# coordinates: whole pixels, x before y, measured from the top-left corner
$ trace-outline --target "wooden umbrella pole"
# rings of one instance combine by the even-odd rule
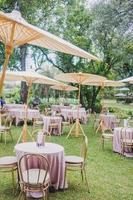
[[[0,96],[2,94],[2,90],[5,77],[7,67],[9,62],[10,56],[12,53],[14,46],[13,47],[13,42],[15,27],[15,22],[13,22],[12,25],[11,33],[8,45],[5,45],[5,53],[6,51],[5,60],[3,66],[2,75],[0,81]]]
[[[9,61],[12,50],[12,48],[10,49],[7,48],[6,50],[6,54],[5,59],[3,66],[2,73],[0,81],[0,96],[2,93],[3,85],[6,73],[7,68]]]
[[[28,92],[27,97],[25,108],[25,115],[24,124],[22,132],[22,141],[25,142],[27,141],[27,130],[28,132],[27,128],[27,124],[28,112],[28,103],[30,102],[28,102],[30,94],[31,87],[32,83],[27,83],[28,88]]]
[[[2,96],[2,91],[5,77],[6,72],[10,57],[11,53],[13,48],[9,46],[6,46],[6,53],[5,60],[3,65],[2,74],[0,80],[0,96]],[[0,127],[1,125],[1,110],[0,112]]]
[[[79,86],[78,95],[78,102],[80,105],[80,96],[81,88],[81,84],[79,82]]]

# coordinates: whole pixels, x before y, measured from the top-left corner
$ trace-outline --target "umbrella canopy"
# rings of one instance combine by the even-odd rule
[[[92,82],[101,81],[101,82],[107,79],[104,77],[92,74],[84,73],[80,72],[78,73],[66,73],[60,74],[55,77],[55,79],[62,81],[74,83],[77,83],[83,85],[87,85],[88,82]]]
[[[46,84],[50,85],[57,84],[59,85],[60,84],[59,82],[55,80],[39,74],[35,72],[31,72],[23,71],[16,72],[12,71],[13,72],[7,72],[5,78],[5,80],[10,81],[25,81],[29,87],[28,90],[27,102],[27,106],[25,108],[25,117],[24,124],[21,136],[20,138],[19,136],[18,143],[22,136],[22,139],[25,143],[27,136],[27,122],[28,106],[28,101],[31,85],[34,83]],[[0,75],[1,77],[1,72]]]
[[[107,80],[104,81],[100,82],[102,81],[98,82],[99,81],[93,82],[88,82],[87,85],[97,86],[106,87],[120,87],[125,85],[126,84],[117,81]]]
[[[79,72],[80,73],[66,73],[60,74],[55,77],[55,79],[62,81],[74,83],[78,83],[79,85],[78,99],[80,103],[80,91],[81,87],[79,86],[83,85],[86,85],[88,81],[89,82],[90,81],[91,82],[95,82],[96,80],[98,81],[102,81],[106,80],[106,78],[101,76],[91,74]]]
[[[126,97],[126,94],[120,93],[114,95],[117,97]]]
[[[121,82],[133,82],[133,76],[129,77],[125,79],[119,81]]]
[[[27,85],[32,85],[33,83],[37,83],[44,84],[53,85],[58,84],[59,86],[60,82],[59,81],[49,78],[43,75],[41,75],[35,72],[21,71],[7,71],[6,73],[5,80],[8,81],[23,81],[27,83]],[[0,72],[0,78],[1,76],[2,72],[1,74]]]
[[[129,91],[129,88],[125,87],[121,88],[117,88],[117,90],[124,91]],[[118,82],[121,83],[123,82]]]
[[[0,42],[3,42],[5,45],[5,53],[6,51],[5,61],[3,65],[3,70],[2,75],[0,81],[0,93],[2,90],[3,84],[5,76],[7,66],[12,52],[15,47],[21,45],[25,44],[29,44],[38,46],[69,54],[89,59],[98,60],[100,60],[98,58],[81,49],[74,45],[50,33],[46,31],[40,29],[30,24],[21,17],[21,13],[16,10],[14,10],[10,13],[6,13],[0,12]]]
[[[65,53],[70,54],[88,59],[99,60],[98,58],[81,49],[74,45],[50,33],[34,26],[28,23],[25,19],[21,17],[21,13],[16,10],[14,10],[10,13],[8,13],[0,12],[0,41],[7,45],[14,47],[25,44],[30,44],[43,47],[57,51],[59,51]]]
[[[79,89],[76,87],[75,87],[68,85],[61,83],[63,84],[51,86],[50,88],[57,90],[66,91],[74,91]]]

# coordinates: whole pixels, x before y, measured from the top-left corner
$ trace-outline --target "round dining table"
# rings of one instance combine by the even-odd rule
[[[46,132],[44,131],[49,132],[50,130],[50,124],[53,123],[57,123],[58,127],[55,129],[53,129],[51,134],[56,135],[61,135],[61,129],[62,117],[56,116],[45,116],[41,115],[41,116],[43,120],[44,125],[43,126],[43,131]]]
[[[104,124],[105,127],[109,129],[114,129],[115,128],[115,124],[117,117],[115,115],[111,114],[100,114],[100,120],[102,120]]]
[[[75,119],[79,118],[82,122],[83,123],[85,124],[87,121],[87,115],[85,109],[86,108],[81,108],[77,109],[61,109],[61,114],[64,118],[65,121],[77,120]]]
[[[15,117],[16,121],[16,124],[17,126],[20,120],[24,120],[26,116],[26,110],[21,108],[12,108],[14,109],[10,109],[8,113],[10,114],[8,115],[10,115],[14,117]],[[36,119],[40,118],[40,114],[39,110],[33,109],[29,109],[28,107],[27,115],[27,119],[32,120],[32,119]]]
[[[57,190],[59,189],[63,189],[64,183],[65,164],[64,147],[60,145],[53,143],[49,143],[45,142],[45,145],[40,147],[37,146],[36,142],[26,142],[24,143],[16,144],[15,149],[17,159],[19,162],[19,160],[23,155],[28,154],[40,154],[44,155],[48,159],[50,167],[50,171],[51,185],[52,186]],[[34,167],[34,163],[33,161],[33,165]]]

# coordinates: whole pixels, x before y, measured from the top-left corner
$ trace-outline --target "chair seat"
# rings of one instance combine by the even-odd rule
[[[122,142],[127,145],[133,145],[133,138],[132,140],[130,139],[123,139]]]
[[[62,125],[66,126],[64,125],[70,125],[70,123],[68,122],[62,122]]]
[[[104,138],[108,138],[109,139],[113,138],[113,134],[109,133],[103,133],[102,136]]]
[[[50,126],[52,128],[57,128],[58,127],[58,123],[51,123]]]
[[[43,125],[43,121],[35,121],[35,125]]]
[[[74,164],[75,162],[75,164],[84,162],[84,158],[83,157],[75,156],[65,156],[65,161],[66,163],[70,163]]]
[[[6,157],[1,157],[0,160],[0,167],[3,166],[13,165],[17,165],[17,158],[13,156],[4,156]]]
[[[28,183],[32,185],[36,185],[38,182],[38,184],[42,184],[44,180],[44,178],[46,174],[46,170],[40,169],[42,170],[36,169],[30,169],[28,170],[27,170],[22,173],[22,177],[23,177],[25,183]],[[46,184],[50,182],[50,177],[48,172],[45,180],[45,183],[43,184]],[[28,177],[29,175],[29,179],[28,181]],[[39,176],[39,181],[38,179]]]

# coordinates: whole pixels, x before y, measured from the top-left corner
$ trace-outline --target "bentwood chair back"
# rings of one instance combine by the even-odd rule
[[[41,192],[43,197],[43,198],[47,199],[48,197],[48,190],[50,183],[50,169],[49,164],[47,158],[42,155],[38,154],[25,154],[27,155],[23,155],[20,159],[18,165],[20,179],[20,183],[21,191],[19,197],[20,199],[21,195],[25,195],[25,198],[28,192]]]
[[[82,143],[81,147],[80,156],[73,155],[69,155],[65,156],[65,171],[64,186],[65,188],[65,184],[66,176],[68,170],[71,171],[80,171],[81,173],[82,178],[82,182],[85,181],[85,185],[87,186],[88,193],[89,191],[89,186],[86,173],[86,161],[87,157],[88,145],[88,139],[84,134]]]
[[[127,128],[123,128],[121,131],[121,150],[122,152],[121,153],[123,156],[126,151],[132,152],[133,150],[133,132],[131,133],[127,132],[129,131],[125,129]]]

